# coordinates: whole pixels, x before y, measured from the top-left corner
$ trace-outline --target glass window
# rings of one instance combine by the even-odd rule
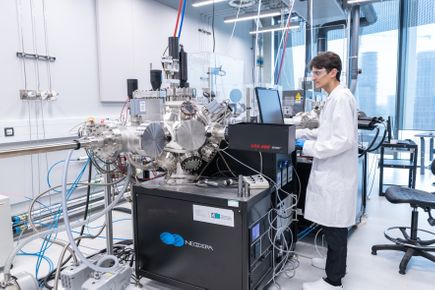
[[[305,33],[304,29],[297,29],[295,30],[289,30],[286,44],[279,44],[285,41],[285,32],[278,32],[274,33],[275,61],[275,80],[279,78],[278,84],[282,86],[283,90],[292,90],[300,88],[300,80],[303,78],[305,69]],[[279,72],[284,45],[286,46],[285,51],[284,60],[282,65],[281,72]],[[279,47],[279,53],[277,52]]]
[[[373,7],[377,15],[377,21],[373,24],[363,27],[361,32],[359,54],[359,67],[362,71],[358,78],[357,87],[355,94],[358,100],[360,110],[371,116],[395,116],[397,77],[398,66],[397,65],[399,26],[398,16],[399,14],[399,1],[386,1],[388,2],[372,3]]]
[[[380,2],[372,4],[377,16],[377,21],[370,25],[362,26],[361,30],[359,56],[359,66],[362,70],[358,80],[355,95],[358,100],[360,109],[368,115],[377,116],[395,116],[396,98],[396,86],[398,45],[399,25],[398,17],[399,13],[399,0]],[[305,63],[305,30],[290,30],[288,38],[283,67],[279,79],[279,84],[286,90],[300,89],[300,80],[304,77]],[[343,61],[343,69],[342,80],[346,83],[346,74],[347,64],[346,31],[344,26],[329,31],[327,35],[328,41],[328,50],[332,50],[341,56]],[[278,54],[277,66],[275,70],[275,79],[277,78],[282,51],[277,49],[281,40],[282,32],[274,33],[275,59]]]
[[[292,90],[301,88],[301,82],[304,76],[305,68],[305,29],[299,29],[297,30],[290,30],[288,35],[287,46],[285,52],[284,62],[279,77],[279,83],[277,83],[283,87],[283,90]],[[328,50],[336,52],[342,59],[345,62],[346,45],[345,38],[346,33],[344,25],[336,25],[334,26],[327,26],[328,34],[328,45],[327,43]],[[283,51],[281,48],[278,55],[278,59],[275,71],[275,79],[277,79],[279,70],[280,63]],[[280,32],[275,34],[275,47],[278,48],[283,34],[284,33]],[[314,28],[314,35],[318,35],[319,28]],[[316,44],[314,44],[314,51],[316,51]],[[332,35],[331,31],[334,32]]]
[[[406,24],[407,28],[406,63],[405,68],[405,80],[403,110],[403,129],[424,130],[435,130],[435,1],[431,0],[410,0],[406,2],[409,17]]]

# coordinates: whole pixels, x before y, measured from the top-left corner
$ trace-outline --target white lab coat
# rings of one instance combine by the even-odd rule
[[[303,148],[303,155],[314,157],[306,193],[304,218],[324,226],[333,227],[349,227],[355,224],[356,218],[356,209],[358,178],[358,133],[356,101],[350,90],[339,84],[329,95],[320,114],[318,129],[301,129],[296,131],[296,137],[306,139]]]

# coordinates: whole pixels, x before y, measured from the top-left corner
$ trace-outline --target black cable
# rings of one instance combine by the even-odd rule
[[[379,135],[380,131],[379,127],[375,128],[377,129],[376,133],[369,145],[368,145],[366,149],[362,150],[362,153],[358,156],[360,157],[371,151],[370,151],[375,143]]]
[[[372,152],[378,150],[385,140],[387,134],[387,130],[385,128],[384,133],[381,140],[377,146],[369,151],[367,152]]]
[[[107,163],[94,155],[92,149],[85,149],[86,152],[88,156],[91,160],[91,161],[95,167],[96,167],[98,171],[105,174],[109,174],[115,172],[116,169],[108,171],[105,169],[104,169],[98,164],[97,159],[98,159],[106,165],[110,165],[113,163]]]
[[[115,207],[117,208],[113,208],[113,211],[116,211],[128,214],[132,214],[132,213],[131,209],[127,208],[119,207]]]
[[[383,122],[382,124],[383,124],[385,128],[384,129],[383,135],[379,143],[375,148],[371,148],[374,144],[379,134],[379,131],[377,131],[376,135],[373,140],[371,144],[359,155],[359,157],[363,156],[366,153],[373,152],[379,149],[382,144],[383,144],[385,140],[387,135],[387,131],[386,126]]]
[[[84,220],[86,220],[88,216],[89,207],[91,190],[92,174],[92,162],[89,163],[88,179],[87,192],[85,209],[84,216]],[[40,281],[43,279],[43,283],[45,287],[49,289],[53,289],[53,287],[48,284],[49,281],[55,278],[56,269],[55,269],[45,276],[45,277],[40,279]],[[69,262],[73,255],[69,255],[67,259],[62,263],[61,267],[63,267]],[[80,232],[80,236],[82,236],[84,232],[85,228],[85,224],[84,226],[83,224]],[[81,239],[80,238],[77,242],[77,246],[79,246],[81,241]]]
[[[212,11],[212,27],[213,43],[213,53],[215,53],[215,31],[214,27],[215,17],[215,4],[213,0]]]

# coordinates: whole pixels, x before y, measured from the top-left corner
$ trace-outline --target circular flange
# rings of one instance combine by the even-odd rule
[[[205,127],[203,123],[197,120],[183,120],[176,126],[174,131],[175,135],[175,142],[185,149],[191,151],[197,150],[205,143],[206,137],[206,131]]]
[[[162,153],[164,148],[166,144],[166,139],[165,132],[162,126],[158,123],[149,123],[146,127],[142,135],[141,142],[141,147],[145,152],[149,156],[153,158],[157,157]]]

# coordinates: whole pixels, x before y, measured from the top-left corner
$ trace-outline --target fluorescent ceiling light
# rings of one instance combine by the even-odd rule
[[[277,31],[293,29],[299,28],[299,23],[298,23],[294,22],[296,23],[292,23],[288,26],[286,26],[276,25],[263,27],[257,30],[254,30],[249,33],[251,34],[264,33]]]
[[[199,7],[209,5],[214,3],[212,2],[217,3],[226,1],[228,0],[204,0],[202,1],[198,1],[192,4],[193,7]]]
[[[233,16],[224,18],[224,22],[227,23],[231,23],[239,21],[243,21],[256,19],[270,17],[277,16],[281,15],[281,10],[279,9],[274,9],[272,10],[268,10],[260,13],[256,12],[247,13],[242,15],[237,16],[239,17]]]

